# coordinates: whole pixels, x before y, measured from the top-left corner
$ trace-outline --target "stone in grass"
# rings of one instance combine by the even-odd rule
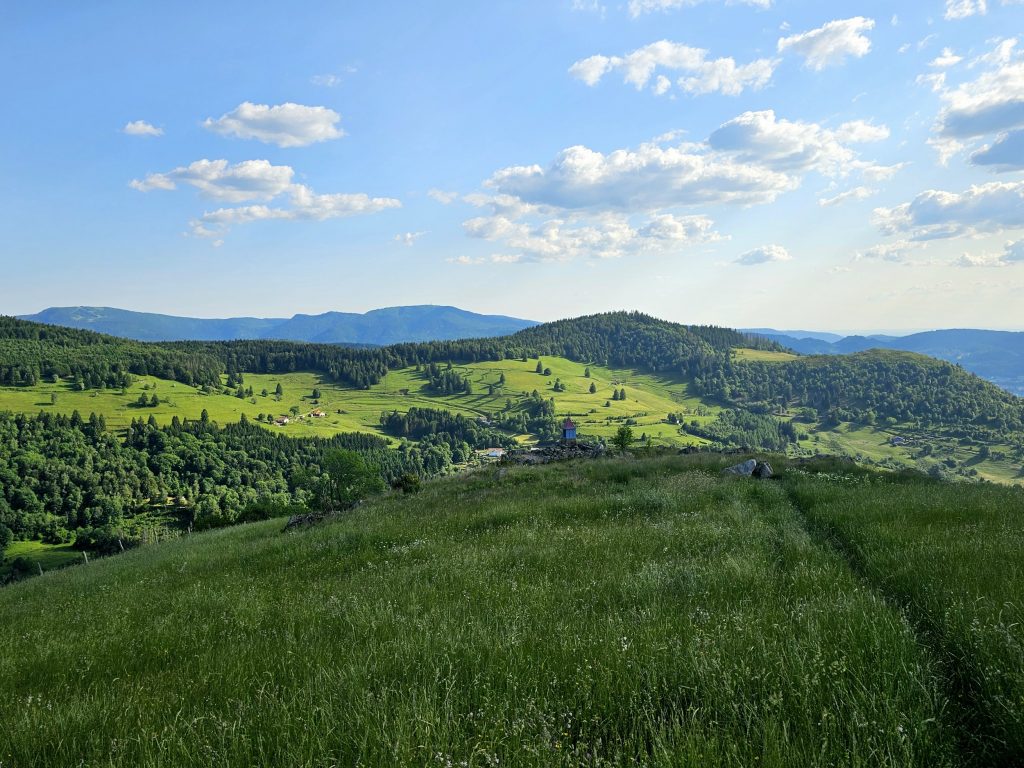
[[[768,479],[773,477],[774,473],[770,465],[766,462],[759,461],[753,472],[753,477],[760,479]]]
[[[730,474],[748,477],[752,476],[759,463],[754,459],[749,459],[749,460],[722,470],[722,474]]]

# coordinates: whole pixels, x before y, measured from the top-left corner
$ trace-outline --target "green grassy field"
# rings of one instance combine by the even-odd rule
[[[536,374],[537,359],[509,360],[454,367],[473,382],[474,394],[440,395],[430,392],[423,374],[409,368],[391,371],[382,382],[366,390],[340,386],[308,371],[274,375],[244,374],[245,386],[253,388],[254,397],[243,399],[220,392],[208,394],[180,383],[142,376],[123,394],[116,390],[74,392],[65,384],[42,383],[32,388],[0,387],[0,410],[30,413],[42,411],[104,414],[109,428],[122,429],[134,418],[153,416],[159,424],[169,423],[173,416],[197,420],[205,408],[213,420],[222,424],[237,422],[243,413],[252,421],[260,415],[288,416],[287,426],[266,425],[267,429],[293,436],[327,436],[341,432],[367,432],[388,438],[380,429],[380,413],[417,407],[442,409],[471,416],[498,414],[510,399],[514,407],[534,390],[555,400],[558,416],[572,415],[582,436],[609,438],[630,418],[636,438],[646,435],[653,446],[702,445],[706,440],[683,433],[666,419],[669,413],[682,413],[684,422],[710,422],[722,408],[692,394],[687,380],[669,375],[590,366],[590,379],[584,375],[588,365],[552,356],[541,361],[551,372],[550,377]],[[974,469],[978,478],[1004,483],[1024,484],[1020,462],[1012,457],[1012,446],[994,446],[991,458],[978,459],[976,446],[962,446],[951,440],[927,440],[935,450],[930,456],[922,456],[920,440],[901,447],[889,444],[892,436],[909,434],[901,424],[887,429],[845,424],[827,429],[813,424],[800,427],[813,438],[798,445],[805,452],[859,457],[876,463],[893,462],[925,470],[943,462]],[[778,361],[792,356],[782,353],[736,350],[737,354]],[[135,404],[141,394],[158,396],[161,405],[141,408]],[[613,391],[625,388],[627,400],[611,400]],[[497,385],[502,374],[506,385],[488,395],[488,385]],[[532,435],[517,435],[522,444],[534,443]],[[316,407],[326,414],[323,418],[308,417]],[[552,391],[556,379],[566,387],[564,392]],[[284,391],[280,401],[273,395],[279,383]],[[321,397],[316,403],[312,398],[314,388],[320,389]],[[598,391],[588,392],[592,382]]]
[[[1017,695],[1024,633],[1010,611],[1020,611],[1021,548],[987,535],[997,530],[1019,543],[1024,519],[995,508],[1022,501],[1019,491],[919,483],[902,486],[855,471],[819,481],[796,472],[767,483],[718,476],[722,458],[673,456],[479,472],[429,483],[418,497],[390,496],[367,504],[336,522],[283,535],[280,521],[252,524],[154,545],[0,589],[0,762],[6,765],[206,766],[438,765],[921,766],[983,765],[982,757],[1012,757],[995,716],[1001,690]],[[830,487],[841,505],[876,487],[893,490],[916,526],[877,528],[882,512],[840,522],[887,552],[914,547],[933,567],[897,567],[898,580],[885,580],[886,560],[878,559],[878,577],[818,529]],[[968,587],[955,593],[1003,605],[1004,623],[975,599],[954,604],[969,631],[971,612],[992,632],[978,632],[956,657],[912,618],[942,606],[950,580],[937,564],[950,561]],[[960,697],[953,673],[989,664],[1011,684]],[[942,513],[953,502],[963,509],[991,508],[993,529],[959,545],[963,516]],[[969,727],[980,718],[990,725],[972,736]],[[991,577],[1001,567],[1005,584]]]
[[[17,558],[23,557],[31,563],[33,571],[39,566],[45,572],[65,567],[65,566],[83,562],[83,557],[81,552],[74,550],[70,544],[47,544],[40,541],[14,541],[3,552],[4,557],[0,561],[0,579],[9,571],[11,562]]]
[[[267,427],[294,436],[328,435],[340,432],[362,431],[380,434],[379,415],[384,411],[406,411],[411,407],[437,408],[477,416],[496,413],[505,407],[506,399],[517,401],[535,389],[548,397],[555,396],[559,415],[571,414],[580,422],[582,434],[610,437],[626,417],[635,419],[637,435],[646,432],[655,444],[699,444],[700,439],[679,434],[678,427],[665,422],[668,413],[701,409],[701,414],[686,417],[706,420],[719,410],[689,395],[686,382],[678,378],[591,366],[591,378],[584,377],[585,365],[554,357],[542,360],[551,371],[550,378],[534,373],[537,360],[489,362],[455,368],[473,381],[475,392],[471,395],[437,395],[430,392],[422,375],[411,368],[391,371],[381,383],[366,390],[338,386],[311,372],[298,372],[275,375],[245,374],[245,386],[254,389],[253,398],[240,399],[231,394],[205,394],[193,387],[149,376],[139,377],[123,394],[118,390],[74,392],[67,384],[42,383],[32,388],[0,387],[0,410],[31,413],[47,411],[69,414],[76,409],[85,416],[93,412],[104,415],[110,429],[125,428],[134,418],[154,416],[159,423],[168,424],[173,416],[197,420],[204,409],[219,423],[237,422],[243,413],[254,421],[259,414],[290,417],[289,425]],[[161,402],[157,407],[140,407],[135,404],[141,394],[157,396]],[[507,384],[492,396],[487,393],[487,384],[496,384],[503,373]],[[627,389],[627,400],[611,401],[612,389]],[[555,393],[552,389],[556,377],[567,387],[565,392]],[[308,418],[315,407],[327,413],[324,418]],[[322,397],[315,405],[311,397],[314,387],[319,389]],[[284,392],[279,402],[273,394],[280,383]],[[292,417],[291,407],[298,407],[301,420]],[[591,381],[598,387],[595,395],[588,392]]]
[[[805,478],[793,483],[794,496],[816,529],[834,540],[868,582],[903,607],[944,663],[948,690],[960,712],[960,726],[981,765],[1019,765],[1024,758],[1024,607],[1021,597],[1024,577],[1024,493],[1019,489],[939,484],[897,486],[877,484],[839,484],[818,478]]]
[[[746,348],[737,348],[732,351],[734,359],[742,361],[777,362],[786,362],[798,359],[797,355],[791,353],[766,350],[758,350]]]
[[[278,520],[193,536],[37,578],[0,592],[0,762],[13,765],[457,765],[932,766],[1017,764],[1024,755],[1024,630],[1022,626],[1024,495],[1021,490],[890,479],[848,466],[814,476],[778,460],[782,481],[766,483],[718,477],[723,458],[672,456],[484,472],[429,483],[417,497],[392,496],[367,504],[338,522],[285,535]]]

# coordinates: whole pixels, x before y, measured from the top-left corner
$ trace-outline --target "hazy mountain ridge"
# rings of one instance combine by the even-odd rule
[[[18,316],[22,319],[48,324],[90,330],[114,336],[144,341],[221,341],[266,339],[326,343],[343,343],[384,345],[396,343],[502,336],[536,325],[535,321],[498,315],[484,315],[449,306],[418,305],[377,309],[362,313],[328,312],[316,315],[297,314],[289,318],[263,318],[245,317],[204,319],[133,311],[107,307],[52,307],[35,314]]]
[[[871,349],[886,349],[914,352],[959,364],[967,370],[1017,395],[1024,395],[1024,332],[999,331],[975,329],[950,329],[922,332],[900,337],[886,336],[847,336],[832,342],[820,337],[827,334],[804,337],[770,329],[753,329],[749,331],[779,343],[801,354],[850,354]]]

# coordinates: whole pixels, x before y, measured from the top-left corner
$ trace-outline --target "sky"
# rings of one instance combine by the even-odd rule
[[[92,305],[204,317],[274,316],[416,304],[449,304],[475,311],[543,320],[633,308],[673,321],[747,327],[906,331],[945,327],[1024,329],[1024,0],[624,0],[536,0],[473,2],[53,2],[7,3],[0,26],[0,82],[6,95],[0,132],[0,314],[31,313],[49,306]]]

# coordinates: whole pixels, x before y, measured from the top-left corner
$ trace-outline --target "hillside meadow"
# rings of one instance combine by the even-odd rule
[[[722,458],[671,456],[468,473],[427,484],[419,496],[383,496],[327,524],[284,534],[281,520],[250,524],[162,543],[0,589],[0,762],[17,766],[360,765],[938,766],[1015,764],[1022,756],[1019,709],[1024,687],[1020,606],[1024,494],[1014,489],[959,486],[883,475],[832,462],[782,468],[781,480],[763,482],[719,476]],[[891,493],[898,501],[899,517],[888,520],[880,501]]]
[[[289,417],[286,427],[266,423],[266,429],[297,437],[328,436],[344,432],[366,432],[397,442],[380,428],[380,414],[397,410],[403,413],[414,407],[441,409],[482,418],[503,411],[511,400],[513,410],[519,408],[532,391],[555,399],[557,416],[572,415],[584,437],[609,439],[629,419],[636,437],[647,436],[650,446],[703,446],[709,441],[668,422],[668,413],[680,414],[684,424],[708,425],[722,410],[721,404],[692,395],[686,378],[640,370],[607,368],[552,356],[539,359],[551,375],[536,374],[537,359],[491,361],[452,367],[472,382],[473,394],[439,394],[430,390],[424,374],[412,367],[391,371],[378,383],[364,389],[340,385],[317,373],[244,374],[244,387],[253,389],[253,396],[239,399],[231,390],[206,392],[202,389],[151,376],[139,376],[126,390],[108,389],[75,391],[66,383],[41,382],[31,387],[0,387],[0,410],[33,414],[43,411],[104,415],[108,428],[122,430],[134,419],[154,417],[159,424],[168,424],[173,417],[197,420],[205,409],[213,421],[222,424],[237,422],[243,414],[254,423],[259,416]],[[1012,484],[1024,484],[1024,475],[1014,446],[993,446],[988,456],[980,455],[980,447],[924,433],[919,435],[908,425],[869,426],[849,424],[829,425],[797,420],[797,430],[806,437],[790,449],[793,456],[840,455],[888,467],[915,466],[924,470],[936,465],[973,469],[979,479]],[[779,352],[736,349],[737,359],[784,362],[794,356]],[[159,397],[160,405],[141,407],[137,404],[140,395]],[[523,446],[537,442],[534,435],[520,434],[515,437]],[[616,389],[626,389],[626,400],[611,399]],[[906,445],[892,445],[895,436],[910,437]],[[326,413],[321,419],[308,417],[315,408]],[[775,414],[786,420],[794,420],[796,412]],[[313,389],[320,390],[320,400],[312,399]],[[280,400],[274,395],[279,384],[283,391]],[[565,390],[554,392],[556,380]]]
[[[287,416],[291,422],[285,427],[267,427],[297,436],[327,435],[343,432],[362,431],[381,435],[380,414],[392,410],[407,411],[410,407],[438,408],[477,417],[499,412],[510,398],[514,404],[535,390],[547,397],[555,397],[559,415],[573,414],[589,436],[610,437],[626,417],[635,419],[638,436],[645,431],[653,442],[665,445],[702,444],[699,437],[680,435],[678,428],[665,422],[668,412],[695,411],[686,418],[709,421],[720,409],[688,394],[687,384],[682,378],[590,366],[591,378],[584,376],[588,366],[562,358],[546,357],[541,360],[551,376],[536,374],[537,359],[511,360],[454,366],[455,370],[472,381],[475,393],[442,395],[431,392],[422,373],[410,367],[389,372],[380,383],[361,389],[339,385],[316,373],[244,374],[244,387],[253,389],[253,397],[239,398],[232,393],[204,393],[202,389],[150,376],[140,376],[124,391],[113,389],[75,391],[67,384],[42,382],[32,387],[0,387],[0,410],[29,413],[49,410],[60,413],[103,414],[110,429],[125,428],[133,419],[154,417],[161,425],[176,417],[197,420],[205,408],[211,419],[222,424],[236,422],[244,414],[252,421],[260,415]],[[294,406],[305,417],[316,407],[325,412],[326,417],[295,419],[291,411]],[[159,398],[159,406],[138,407],[139,395]],[[613,389],[627,389],[626,401],[611,400]],[[487,385],[496,385],[503,374],[506,384],[491,396]],[[565,385],[565,391],[553,392],[555,379]],[[312,390],[319,389],[322,397],[314,404]],[[279,401],[274,394],[279,384],[283,391]],[[596,393],[589,393],[590,383],[595,383]]]

